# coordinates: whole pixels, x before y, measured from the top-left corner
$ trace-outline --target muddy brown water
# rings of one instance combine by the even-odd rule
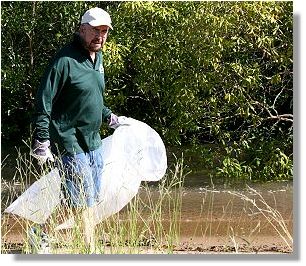
[[[216,187],[212,188],[208,187],[189,186],[182,188],[182,201],[180,218],[181,226],[181,235],[186,237],[189,236],[193,237],[210,236],[225,236],[234,235],[251,238],[257,236],[279,236],[278,230],[283,231],[279,226],[284,225],[292,235],[293,211],[293,188],[291,182],[278,182],[280,183],[257,184],[249,185],[242,188],[228,188]],[[166,220],[170,218],[166,214],[164,218]]]

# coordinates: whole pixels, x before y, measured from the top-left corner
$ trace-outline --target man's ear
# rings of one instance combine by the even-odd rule
[[[85,24],[81,24],[79,27],[79,33],[84,33],[86,25]]]

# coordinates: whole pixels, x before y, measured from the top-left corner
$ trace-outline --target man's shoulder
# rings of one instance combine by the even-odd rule
[[[58,65],[64,65],[74,60],[78,60],[78,57],[79,59],[81,55],[80,53],[73,44],[72,42],[69,42],[60,49],[55,55],[52,62]]]
[[[69,42],[60,49],[55,56],[57,58],[63,58],[70,59],[68,58],[76,54],[77,51],[74,46],[72,42]]]

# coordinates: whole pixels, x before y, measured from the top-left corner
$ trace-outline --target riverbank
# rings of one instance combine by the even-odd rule
[[[285,244],[279,235],[264,235],[253,237],[252,240],[237,236],[234,238],[223,236],[209,236],[203,237],[186,235],[180,237],[178,243],[174,245],[170,253],[166,245],[159,247],[150,246],[128,247],[111,247],[109,243],[104,243],[103,252],[97,250],[97,254],[227,254],[231,253],[240,254],[289,254],[293,252],[292,248]],[[22,228],[19,227],[12,230],[9,234],[2,238],[2,254],[22,254],[25,248],[25,243]],[[58,247],[52,250],[52,254],[72,254],[67,248],[58,246]],[[12,218],[11,223],[6,225],[13,228],[15,223]],[[189,226],[191,225],[183,224],[183,226]],[[113,251],[117,249],[117,253]]]
[[[292,253],[293,241],[292,237],[293,227],[293,191],[291,183],[284,182],[257,185],[251,188],[233,190],[200,188],[183,188],[181,196],[182,201],[178,224],[178,241],[169,248],[169,243],[163,244],[152,241],[142,242],[141,246],[136,247],[122,246],[116,249],[106,240],[102,245],[104,249],[96,252],[106,254],[165,254],[169,253],[178,254],[220,254],[227,253],[260,254],[271,253],[275,254]],[[2,253],[21,253],[24,247],[24,230],[19,219],[9,217],[2,225]],[[170,217],[166,210],[161,220],[163,230],[169,230]],[[153,201],[157,200],[159,193],[156,187],[151,187],[151,197]],[[53,253],[71,253],[64,247],[58,247]],[[147,192],[140,189],[139,195],[144,201]],[[121,220],[128,219],[123,208]],[[144,219],[148,213],[142,213]]]

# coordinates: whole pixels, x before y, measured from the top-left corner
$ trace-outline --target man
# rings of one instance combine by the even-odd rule
[[[95,204],[100,190],[103,164],[101,145],[100,128],[103,121],[108,122],[110,127],[114,128],[118,127],[118,117],[108,108],[104,106],[103,94],[105,87],[103,61],[101,50],[106,41],[109,29],[112,29],[111,18],[107,12],[99,8],[92,8],[84,13],[79,30],[74,36],[73,41],[60,50],[55,57],[47,70],[37,94],[32,155],[42,164],[49,160],[54,161],[53,154],[58,154],[61,159],[65,175],[65,190],[68,202],[81,216],[83,227],[84,241],[90,252],[94,252],[94,229],[95,223],[93,217],[92,208]]]

